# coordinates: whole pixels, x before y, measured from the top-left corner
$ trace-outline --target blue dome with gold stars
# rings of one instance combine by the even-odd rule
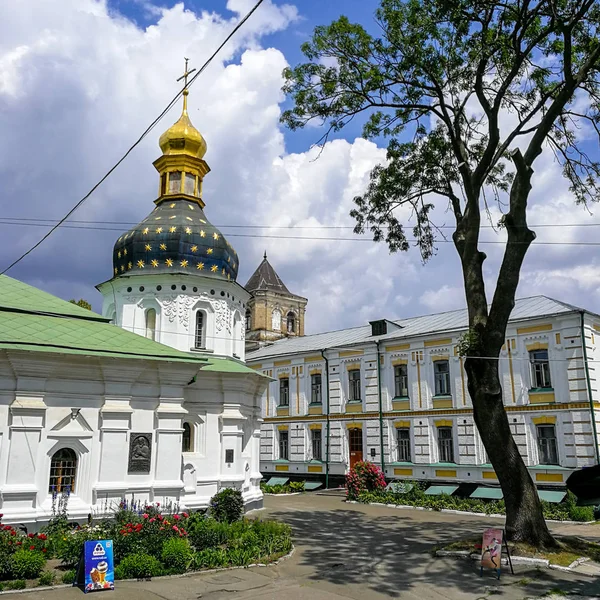
[[[144,275],[150,273],[181,273],[211,276],[236,281],[238,269],[238,259],[237,254],[218,229],[209,222],[199,204],[183,198],[173,198],[168,201],[161,202],[154,211],[139,224],[118,239],[113,249],[113,268],[114,276],[125,275]]]
[[[237,254],[218,229],[208,221],[203,211],[202,189],[203,179],[210,169],[204,159],[207,148],[204,138],[192,125],[187,110],[187,77],[193,71],[188,71],[186,58],[186,70],[181,79],[185,79],[185,87],[183,91],[183,110],[179,120],[160,137],[161,156],[153,163],[160,175],[159,197],[155,200],[156,206],[153,212],[138,225],[118,239],[113,250],[113,277],[159,273],[194,274],[236,281],[239,264]]]

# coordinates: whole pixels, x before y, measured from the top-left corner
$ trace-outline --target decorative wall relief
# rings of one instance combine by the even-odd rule
[[[178,296],[170,296],[162,299],[162,312],[164,316],[168,318],[169,322],[171,323],[176,320],[177,314]]]
[[[228,305],[226,301],[222,300],[214,303],[215,307],[215,312],[216,322],[215,320],[216,332],[218,333],[224,328],[226,328],[228,333],[231,334],[231,312]]]
[[[150,473],[151,463],[152,433],[130,433],[130,439],[129,452],[128,473]]]
[[[189,319],[192,306],[196,301],[196,298],[188,296],[180,296],[179,299],[178,316],[179,314],[179,322],[187,332],[189,325]]]

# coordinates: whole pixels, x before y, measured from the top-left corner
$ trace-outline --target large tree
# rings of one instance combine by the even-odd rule
[[[355,199],[356,233],[369,229],[376,241],[386,241],[391,251],[407,250],[411,244],[399,215],[408,206],[415,218],[411,230],[425,261],[434,251],[437,231],[430,219],[432,209],[440,202],[453,213],[456,225],[452,237],[461,262],[470,329],[461,342],[475,422],[507,501],[507,537],[549,547],[555,542],[547,529],[536,490],[511,434],[503,402],[498,366],[509,317],[513,308],[523,260],[536,235],[527,224],[527,208],[535,162],[546,147],[555,153],[576,203],[598,202],[600,165],[581,142],[581,132],[600,133],[599,40],[600,8],[595,0],[381,0],[371,32],[343,17],[328,26],[319,26],[302,49],[308,61],[285,71],[285,89],[295,103],[281,118],[293,131],[319,119],[326,128],[323,140],[360,115],[365,115],[364,137],[388,139],[386,163],[374,168],[366,194]],[[490,304],[485,290],[480,233],[492,198],[503,213],[498,226],[506,230],[506,244]]]

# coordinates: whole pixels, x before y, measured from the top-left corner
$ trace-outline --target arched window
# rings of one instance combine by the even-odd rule
[[[145,337],[152,340],[156,340],[156,309],[148,309],[146,312],[146,332]]]
[[[195,338],[194,347],[197,349],[201,349],[205,348],[205,313],[199,309],[196,314]]]
[[[187,422],[183,424],[182,448],[182,452],[193,452],[193,435],[192,437],[193,429],[193,425]]]
[[[50,472],[49,489],[50,493],[56,492],[59,493],[68,491],[74,493],[75,487],[78,460],[75,452],[69,448],[62,448],[53,455],[51,461]]]
[[[295,331],[295,317],[294,313],[290,311],[287,315],[287,332],[290,333],[294,333]]]
[[[245,316],[246,320],[245,325],[245,330],[249,332],[252,328],[252,314],[250,310],[247,310]]]
[[[275,331],[280,331],[281,329],[281,313],[278,309],[274,309],[272,313],[272,330]]]

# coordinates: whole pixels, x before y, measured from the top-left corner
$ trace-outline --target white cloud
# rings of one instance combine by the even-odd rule
[[[420,302],[432,312],[443,312],[464,307],[465,303],[465,293],[463,287],[444,285],[439,288],[426,290],[420,297]]]

